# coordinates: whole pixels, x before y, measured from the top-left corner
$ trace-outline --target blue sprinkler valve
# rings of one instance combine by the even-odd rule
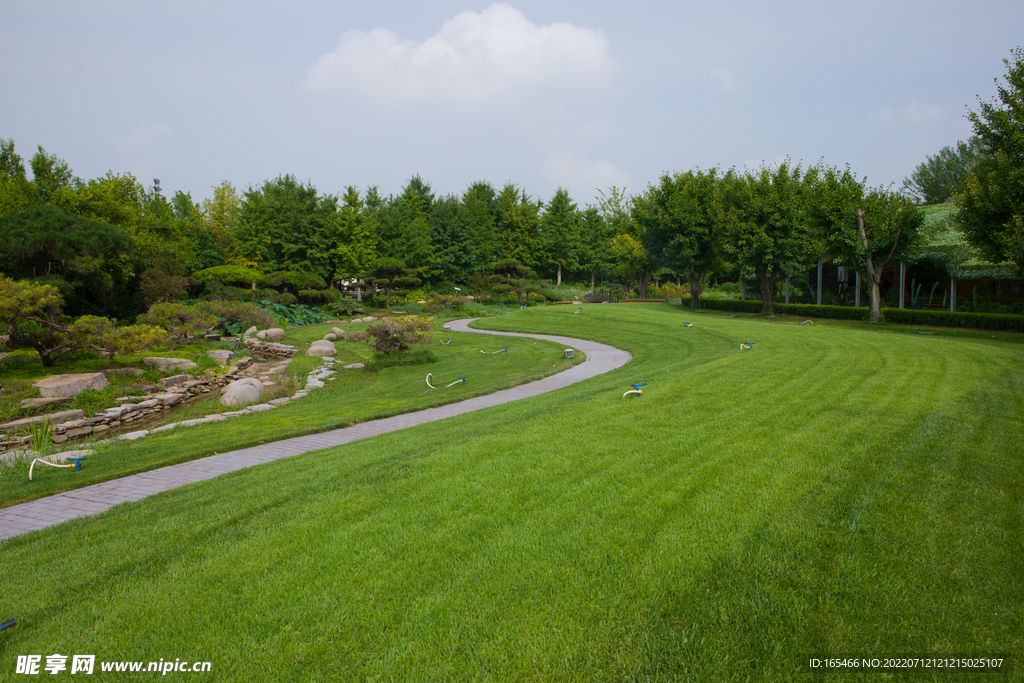
[[[76,472],[80,470],[81,462],[85,460],[86,456],[80,457],[67,458],[68,461],[74,462],[75,466],[75,470]]]
[[[646,386],[646,383],[641,383],[637,384],[631,384],[631,386],[635,389],[639,389],[644,386]]]

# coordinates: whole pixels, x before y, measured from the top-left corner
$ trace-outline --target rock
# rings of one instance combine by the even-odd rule
[[[266,330],[262,330],[258,332],[257,331],[256,335],[259,340],[265,340],[266,338],[267,332]]]
[[[119,376],[128,376],[126,375],[138,376],[142,375],[144,371],[140,368],[130,367],[125,368],[118,368],[108,369],[101,371],[108,377],[112,375]]]
[[[107,377],[102,373],[88,373],[52,376],[35,382],[35,386],[39,389],[40,393],[43,397],[73,397],[87,390],[101,390],[108,385]]]
[[[267,402],[271,405],[278,406],[283,405],[288,403],[292,400],[288,397],[281,397]]]
[[[42,407],[56,407],[71,401],[71,397],[52,397],[48,398],[39,398],[23,399],[21,402],[21,407],[25,408]]]
[[[69,410],[45,415],[30,417],[2,424],[0,424],[0,432],[11,433],[34,424],[48,421],[53,425],[58,425],[70,421],[84,418],[85,414],[83,410]]]
[[[193,361],[185,359],[176,358],[154,357],[143,358],[144,363],[163,372],[170,370],[189,370],[198,367]]]
[[[284,330],[280,328],[271,328],[271,329],[266,330],[265,340],[273,342],[278,342],[283,340],[285,336]]]
[[[371,316],[372,317],[366,317],[362,318],[362,322],[374,322],[375,320],[375,318]]]
[[[89,449],[79,449],[77,450],[71,450],[58,453],[53,456],[53,459],[59,462],[67,462],[69,459],[74,458],[86,457],[94,455],[96,451]]]
[[[217,341],[221,341],[223,335],[215,334],[207,334],[203,336],[205,340],[212,342]]]
[[[244,378],[235,381],[227,385],[223,388],[220,403],[225,406],[242,406],[251,404],[258,401],[264,389],[263,384],[254,378]]]
[[[126,388],[129,390],[141,391],[145,394],[154,394],[160,392],[160,387],[156,385],[141,384],[139,385],[133,385]]]
[[[211,350],[206,353],[221,365],[225,366],[229,366],[231,362],[235,357],[234,352],[229,350]]]
[[[336,347],[332,341],[324,340],[320,340],[312,343],[306,352],[305,356],[332,356],[336,354]]]
[[[244,338],[257,333],[257,328],[256,326],[252,326],[243,333],[243,338]]]
[[[348,370],[361,369],[366,366],[362,363],[353,363],[345,366],[344,365],[344,369]]]
[[[174,405],[182,401],[184,397],[181,393],[164,392],[152,395],[152,399],[159,401],[160,404],[166,406]]]
[[[337,339],[337,335],[335,333],[331,332],[326,334],[325,334],[322,340],[330,341],[334,341]]]
[[[275,408],[275,405],[265,404],[258,404],[256,405],[249,406],[247,410],[250,412],[263,412],[271,410]]]
[[[337,327],[333,327],[331,331],[333,333],[337,335],[340,335],[344,333],[343,330]]]
[[[158,381],[159,385],[165,389],[182,385],[194,379],[191,375],[185,374],[181,374],[163,378]]]
[[[123,434],[116,438],[120,440],[125,440],[132,441],[143,437],[151,433],[147,430],[139,430],[124,434]]]

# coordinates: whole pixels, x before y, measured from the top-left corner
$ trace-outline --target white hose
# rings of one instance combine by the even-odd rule
[[[740,349],[741,351],[745,349],[752,349],[752,344],[742,343],[740,343]]]
[[[805,320],[799,322],[800,325],[809,324],[811,324],[813,327],[813,321],[811,320]]]
[[[624,400],[626,396],[631,394],[635,394],[639,395],[643,393],[642,390],[638,389],[633,389],[635,390],[630,390],[625,392],[622,397]]]
[[[30,467],[29,480],[32,481],[32,474],[34,466],[37,462],[53,467],[66,468],[76,467],[75,463],[69,464],[58,464],[45,460],[41,458],[37,458],[31,463]]]
[[[493,352],[488,352],[494,354],[502,352],[507,352],[507,346],[506,346],[501,349],[497,351]],[[483,354],[489,353],[482,350],[479,351]]]
[[[426,382],[429,388],[435,389],[438,388],[432,385],[431,385],[430,381],[429,381],[432,375],[432,373],[428,373],[426,376]]]

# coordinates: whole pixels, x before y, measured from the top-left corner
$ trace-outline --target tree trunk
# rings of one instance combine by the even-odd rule
[[[701,279],[694,274],[688,272],[687,279],[689,284],[691,300],[690,305],[691,310],[699,310],[699,297],[702,277]]]
[[[763,306],[762,315],[767,316],[774,316],[773,303],[773,293],[774,285],[778,277],[777,271],[774,273],[758,273],[758,279],[761,285]]]
[[[560,286],[561,285],[562,277],[562,266],[560,263],[558,264],[557,275],[556,286]]]
[[[870,322],[877,323],[881,321],[881,311],[880,286],[879,277],[878,279],[873,272],[870,273],[871,289]]]
[[[639,298],[642,300],[646,300],[647,296],[647,288],[651,276],[650,272],[644,271],[640,273],[638,280],[638,288]]]

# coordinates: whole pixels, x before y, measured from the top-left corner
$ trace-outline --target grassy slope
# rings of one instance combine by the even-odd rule
[[[572,680],[722,680],[809,678],[799,665],[809,653],[943,653],[1024,655],[1024,542],[1021,535],[1024,378],[1020,345],[731,319],[658,306],[593,306],[574,316],[565,308],[537,309],[486,321],[490,325],[599,339],[631,351],[635,359],[624,368],[554,394],[252,469],[120,507],[107,514],[2,543],[2,618],[18,617],[19,626],[0,637],[0,671],[12,671],[17,653],[95,652],[100,659],[199,659],[212,661],[215,680]],[[631,382],[648,381],[643,397],[620,399]],[[739,352],[739,341],[756,341],[755,350]]]

